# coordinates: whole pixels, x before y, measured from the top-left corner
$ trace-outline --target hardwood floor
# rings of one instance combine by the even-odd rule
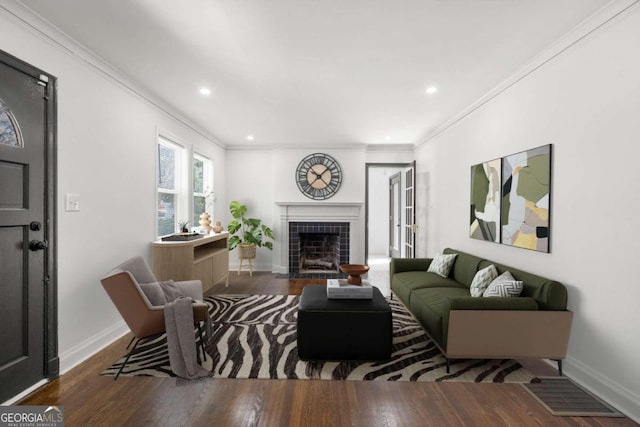
[[[354,381],[262,380],[209,379],[196,381],[183,381],[172,378],[121,377],[115,382],[112,377],[103,377],[98,374],[123,354],[131,336],[125,336],[80,365],[21,401],[21,405],[63,405],[66,426],[118,426],[122,425],[141,426],[365,426],[635,426],[631,419],[605,418],[553,417],[518,384],[431,383]],[[222,283],[210,289],[208,294],[228,293],[245,294],[300,294],[302,287],[311,284],[324,284],[322,280],[294,279],[277,279],[271,273],[255,273],[251,279],[245,271],[239,276],[232,272],[228,289]],[[538,361],[527,366],[540,376],[555,372],[547,365]]]

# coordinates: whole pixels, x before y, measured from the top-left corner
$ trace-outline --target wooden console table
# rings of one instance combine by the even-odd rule
[[[158,280],[173,280],[177,281],[198,279],[202,281],[204,292],[220,281],[225,280],[225,286],[228,286],[229,268],[228,232],[223,232],[218,234],[212,235],[189,241],[156,241],[152,243],[152,252],[153,272]]]

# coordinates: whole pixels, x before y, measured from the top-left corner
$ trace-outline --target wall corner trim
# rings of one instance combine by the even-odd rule
[[[425,137],[424,141],[416,144],[415,149],[419,148],[463,119],[526,77],[588,36],[613,19],[638,3],[640,0],[612,0],[584,21],[578,25],[538,54],[509,77],[454,116]]]

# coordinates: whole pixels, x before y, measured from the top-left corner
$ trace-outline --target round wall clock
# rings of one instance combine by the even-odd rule
[[[340,166],[336,160],[327,154],[319,153],[315,153],[307,156],[301,160],[296,170],[296,180],[298,187],[303,194],[308,197],[315,200],[322,200],[330,198],[339,190],[342,180],[342,172]]]

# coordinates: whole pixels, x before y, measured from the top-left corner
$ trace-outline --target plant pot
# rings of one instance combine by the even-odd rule
[[[250,243],[252,244],[238,244],[237,249],[238,247],[238,257],[241,259],[252,259],[256,257],[256,244]]]

